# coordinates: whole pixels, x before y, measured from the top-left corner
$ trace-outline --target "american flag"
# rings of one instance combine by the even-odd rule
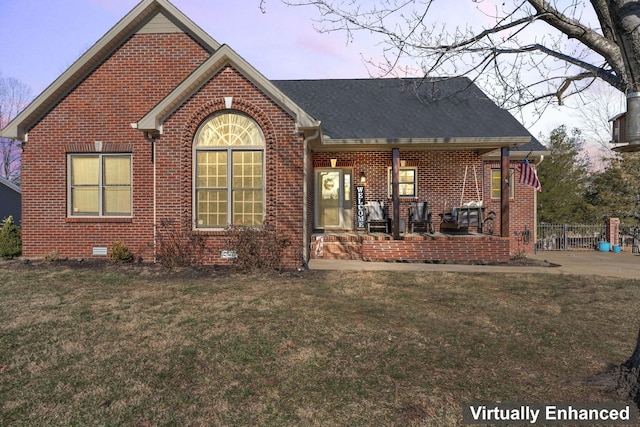
[[[542,192],[541,184],[537,176],[535,169],[533,169],[526,158],[518,165],[517,169],[520,173],[519,183],[527,184],[535,188],[538,192]]]

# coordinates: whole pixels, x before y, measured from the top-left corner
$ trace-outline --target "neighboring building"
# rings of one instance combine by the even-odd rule
[[[228,46],[219,44],[166,0],[144,0],[119,22],[1,132],[3,136],[23,140],[22,179],[24,202],[23,229],[23,255],[34,258],[55,250],[65,257],[97,257],[116,240],[123,240],[132,251],[146,259],[155,258],[158,230],[171,220],[175,224],[185,221],[190,231],[207,237],[207,264],[231,262],[222,256],[228,224],[258,226],[268,222],[289,235],[291,245],[284,255],[290,267],[300,266],[310,257],[316,236],[344,235],[357,236],[350,244],[359,246],[355,256],[370,259],[425,259],[502,260],[518,252],[532,252],[533,244],[518,237],[535,230],[535,191],[512,178],[507,236],[410,236],[383,247],[386,236],[368,236],[359,228],[355,192],[361,174],[366,177],[365,198],[392,205],[390,175],[398,171],[400,202],[392,212],[404,220],[411,201],[429,201],[438,233],[438,215],[450,205],[482,200],[487,211],[496,211],[496,225],[507,211],[500,203],[500,166],[515,167],[527,154],[532,163],[538,162],[546,150],[507,112],[499,108],[468,79],[379,79],[270,81]],[[333,183],[329,199],[323,200],[323,184]]]
[[[21,200],[21,188],[12,182],[0,176],[0,225],[5,218],[12,216],[15,223],[20,225],[22,219]]]

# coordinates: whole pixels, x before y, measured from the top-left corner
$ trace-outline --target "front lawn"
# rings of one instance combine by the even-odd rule
[[[586,379],[626,360],[634,348],[639,318],[640,281],[555,275],[469,274],[409,272],[334,272],[312,271],[279,275],[246,275],[188,270],[168,274],[159,267],[82,266],[71,263],[23,265],[15,261],[0,263],[0,425],[113,425],[148,426],[175,425],[283,426],[458,425],[464,401],[510,402],[611,402],[613,397],[587,384]]]

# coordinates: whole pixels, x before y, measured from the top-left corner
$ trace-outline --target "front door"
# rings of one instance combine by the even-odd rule
[[[315,228],[320,229],[345,229],[350,230],[353,228],[352,185],[352,169],[333,169],[316,169],[315,178],[316,187],[315,220]]]

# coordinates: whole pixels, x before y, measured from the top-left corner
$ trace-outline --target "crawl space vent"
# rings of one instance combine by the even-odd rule
[[[106,256],[107,254],[107,247],[93,247],[92,250],[92,255],[97,256]]]

